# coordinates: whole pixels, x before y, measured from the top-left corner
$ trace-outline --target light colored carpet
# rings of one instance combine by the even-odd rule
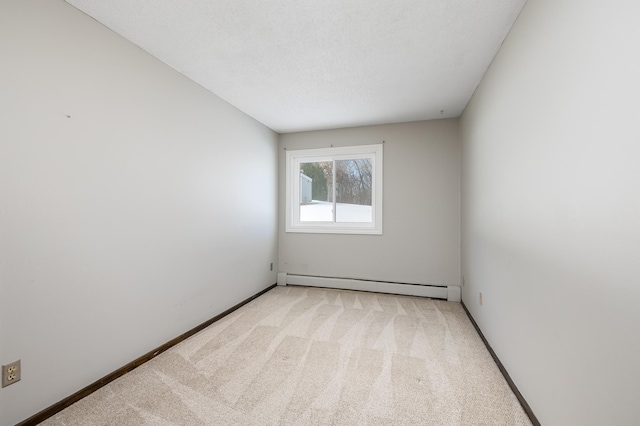
[[[460,304],[422,298],[289,286],[277,287],[199,333],[49,419],[43,425],[526,425],[531,424],[479,337]]]

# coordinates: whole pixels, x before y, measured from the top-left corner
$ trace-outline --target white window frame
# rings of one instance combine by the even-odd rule
[[[367,145],[298,150],[286,150],[286,232],[311,233],[364,234],[382,234],[383,190],[383,144]],[[349,222],[335,222],[335,212],[333,222],[300,222],[300,167],[301,163],[355,159],[359,158],[372,158],[372,222],[353,223]],[[335,211],[335,196],[334,199],[334,213]]]

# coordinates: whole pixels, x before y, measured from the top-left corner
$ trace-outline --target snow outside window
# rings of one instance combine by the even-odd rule
[[[366,234],[382,234],[382,167],[383,145],[374,145],[298,150],[288,150],[286,154],[286,232],[327,233]]]

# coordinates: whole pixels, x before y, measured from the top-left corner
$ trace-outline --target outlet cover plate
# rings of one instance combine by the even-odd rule
[[[21,364],[19,360],[12,363],[2,366],[2,388],[10,385],[20,381],[21,377]]]

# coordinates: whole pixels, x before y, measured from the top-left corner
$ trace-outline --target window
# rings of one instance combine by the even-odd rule
[[[380,145],[373,145],[301,150],[288,150],[286,154],[286,232],[369,234],[382,234],[382,161],[383,149]]]

